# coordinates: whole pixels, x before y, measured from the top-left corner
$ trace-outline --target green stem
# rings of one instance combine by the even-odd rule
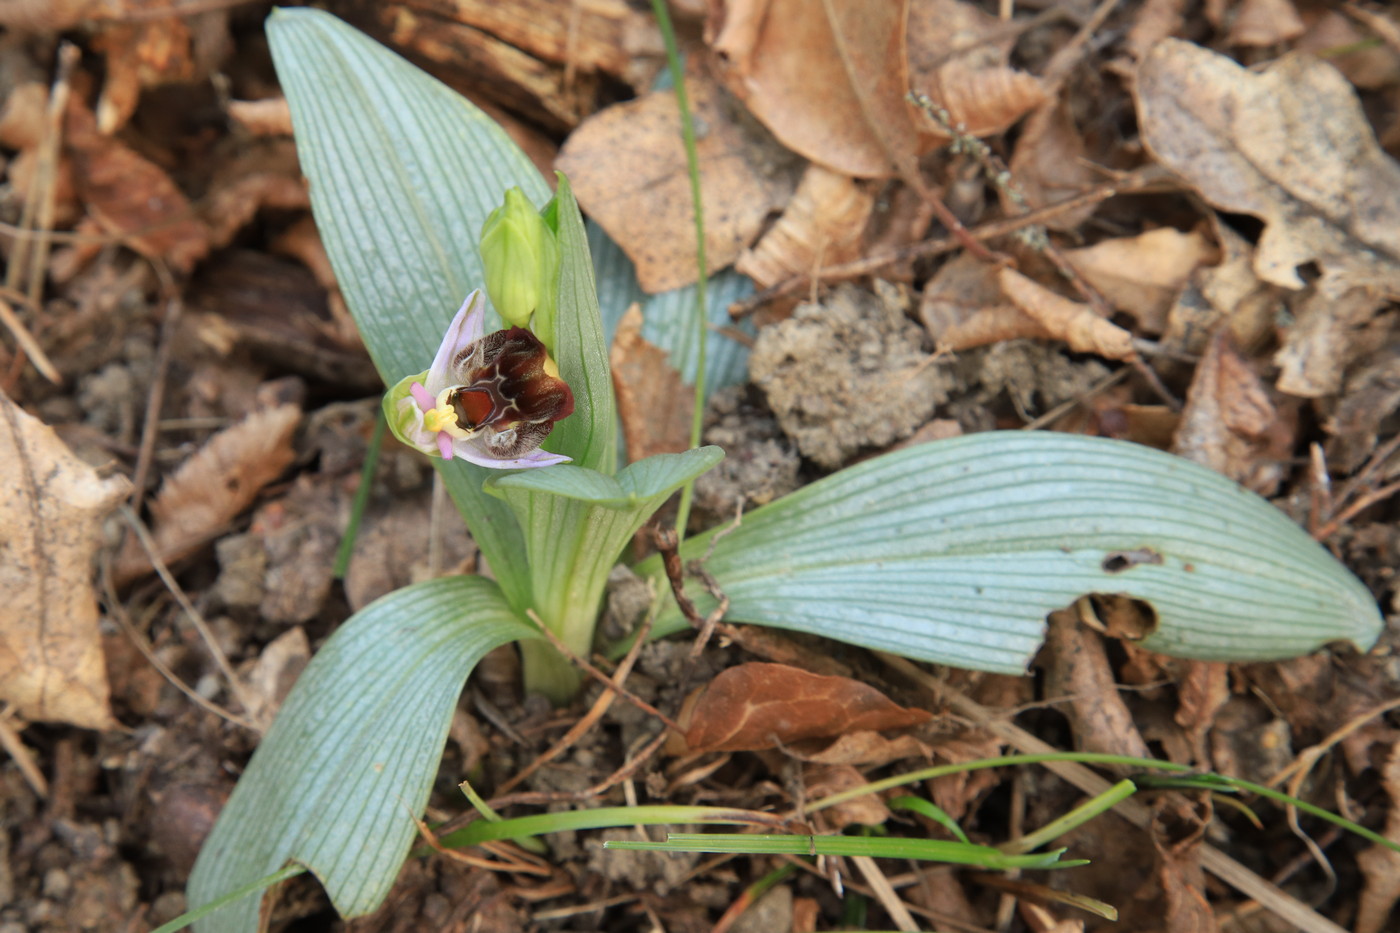
[[[673,26],[665,0],[652,0],[652,5],[665,46],[669,71],[673,81],[687,160],[696,229],[696,254],[698,270],[696,293],[697,365],[690,439],[690,448],[699,447],[703,424],[707,346],[708,341],[707,320],[707,266],[703,209],[696,132],[685,86],[683,68]],[[686,483],[682,490],[676,525],[678,537],[684,539],[692,502],[694,480]]]

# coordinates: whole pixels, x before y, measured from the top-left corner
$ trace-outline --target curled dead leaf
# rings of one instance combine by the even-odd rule
[[[1166,330],[1168,312],[1182,287],[1195,269],[1215,260],[1215,251],[1199,231],[1183,233],[1167,226],[1129,237],[1106,240],[1089,247],[1067,251],[1065,255],[1070,265],[1117,309],[1132,314],[1142,332],[1156,335]]]
[[[1023,116],[1046,102],[1048,98],[1042,84],[1035,76],[1006,67],[973,70],[956,59],[940,67],[924,87],[916,87],[947,112],[949,124],[964,134],[976,137],[991,135],[1004,131]],[[922,127],[925,138],[923,150],[945,143],[950,137],[931,123]]]
[[[1263,495],[1271,495],[1282,476],[1279,463],[1267,456],[1269,435],[1278,425],[1278,414],[1259,376],[1238,351],[1227,329],[1221,329],[1212,340],[1196,369],[1173,444],[1173,452],[1225,475]]]
[[[1111,359],[1125,361],[1136,357],[1131,335],[1125,330],[1099,316],[1088,305],[1072,301],[1055,293],[1013,270],[1003,268],[997,277],[1005,294],[1019,309],[1046,329],[1053,338],[1065,341],[1074,352],[1093,353]]]
[[[810,272],[816,266],[837,264],[858,258],[861,235],[874,208],[874,193],[851,178],[832,172],[818,165],[812,165],[807,169],[785,211],[758,243],[741,255],[735,265],[736,270],[752,277],[759,287],[767,287],[793,275]]]
[[[0,593],[0,700],[10,703],[27,719],[64,722],[85,728],[102,729],[115,726],[109,707],[109,686],[105,670],[96,597],[92,587],[93,558],[101,542],[101,522],[130,488],[124,476],[104,477],[73,454],[51,429],[0,394]]]
[[[727,669],[711,681],[703,690],[685,722],[685,740],[691,751],[750,750],[769,748],[806,739],[836,736],[851,731],[903,728],[929,720],[932,714],[925,710],[900,707],[875,688],[851,678],[818,675],[787,666],[754,661]]]
[[[885,177],[913,170],[917,138],[912,107],[904,99],[909,85],[905,42],[908,0],[868,3],[857,0],[729,0],[715,5],[707,24],[707,35],[727,86],[782,143],[794,151],[837,172],[857,177]]]

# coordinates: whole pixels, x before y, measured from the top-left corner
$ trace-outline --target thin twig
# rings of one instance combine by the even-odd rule
[[[61,374],[49,358],[37,340],[28,330],[7,301],[0,297],[0,321],[10,332],[21,349],[44,377],[54,384],[63,385],[63,379]]]
[[[258,725],[224,709],[203,697],[187,684],[161,660],[143,634],[138,630],[121,602],[112,579],[110,562],[104,562],[101,575],[107,599],[109,614],[151,665],[170,683],[197,705],[209,712],[229,722],[259,734],[263,731]]]
[[[811,281],[845,280],[873,274],[890,265],[902,262],[936,257],[957,249],[961,244],[955,237],[945,237],[914,244],[857,260],[825,267],[810,274],[797,274],[729,305],[729,315],[736,320],[749,315],[767,302],[799,292]],[[1121,194],[1135,192],[1170,180],[1171,176],[1159,166],[1148,165],[1066,200],[1018,215],[986,223],[967,231],[974,240],[986,241],[1039,225],[1064,213],[1106,201]]]
[[[167,376],[172,358],[176,327],[183,311],[183,304],[172,276],[163,261],[157,259],[150,262],[161,284],[161,292],[165,299],[165,315],[161,325],[160,338],[148,393],[140,443],[132,480],[133,488],[130,504],[132,508],[138,508],[144,497],[147,479],[153,461]]]
[[[245,711],[251,711],[255,706],[252,698],[238,677],[202,615],[194,606],[169,570],[149,532],[134,511],[129,506],[119,506],[119,511],[137,537],[138,541],[150,560],[153,568],[184,611],[188,619],[204,641],[208,650],[229,684],[231,692]]]
[[[42,771],[35,762],[32,753],[24,744],[11,721],[12,711],[8,705],[0,713],[0,746],[8,753],[22,775],[37,797],[44,799],[49,798],[49,787]]]

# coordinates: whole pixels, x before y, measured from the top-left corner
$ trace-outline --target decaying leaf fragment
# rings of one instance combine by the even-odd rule
[[[1221,329],[1211,341],[1195,372],[1173,446],[1173,452],[1231,478],[1261,495],[1271,494],[1282,477],[1280,463],[1265,458],[1269,445],[1270,434],[1277,426],[1278,414],[1257,374],[1235,346],[1228,329]]]
[[[629,460],[634,462],[659,453],[679,453],[688,447],[693,405],[693,391],[686,387],[667,353],[642,337],[643,316],[639,306],[634,303],[624,314],[618,325],[610,353],[610,362],[618,409]]]
[[[153,537],[160,556],[166,562],[179,559],[204,544],[253,501],[264,486],[279,476],[293,460],[292,437],[302,414],[298,406],[287,404],[253,413],[239,423],[218,433],[165,480],[151,508]],[[115,571],[120,583],[150,571],[151,563],[137,543],[129,538]]]
[[[27,719],[64,722],[87,728],[102,729],[116,725],[111,715],[96,599],[92,586],[94,555],[101,541],[101,521],[127,492],[130,484],[121,476],[104,478],[75,456],[50,429],[0,394],[0,594],[0,700],[10,703]]]
[[[1046,329],[1053,338],[1063,340],[1076,352],[1092,353],[1114,360],[1128,360],[1135,356],[1131,334],[1095,313],[1090,306],[1067,299],[1013,270],[1005,268],[999,271],[998,279],[1004,293],[1024,313]]]
[[[1223,210],[1254,215],[1266,223],[1254,264],[1261,279],[1295,290],[1304,287],[1297,266],[1316,261],[1323,268],[1322,289],[1333,296],[1353,286],[1371,284],[1400,288],[1400,167],[1379,148],[1353,90],[1333,67],[1304,56],[1287,56],[1259,74],[1250,72],[1227,58],[1187,42],[1167,39],[1154,47],[1140,69],[1136,89],[1143,140],[1161,162],[1183,177],[1215,206]]]
[[[692,284],[696,278],[694,214],[688,172],[674,92],[666,89],[605,109],[586,120],[567,139],[555,165],[569,177],[580,203],[635,263],[638,282],[647,293],[654,293]],[[766,216],[790,198],[794,181],[787,171],[784,156],[767,135],[744,129],[727,116],[719,87],[708,77],[692,69],[685,82],[696,124],[707,128],[698,141],[708,264],[711,272],[730,264],[755,239]]]
[[[806,171],[785,211],[758,243],[741,255],[735,265],[736,270],[750,276],[759,287],[766,287],[793,275],[809,272],[819,265],[832,265],[858,258],[862,233],[874,207],[875,194],[852,178],[832,172],[818,165],[812,165]]]
[[[887,177],[913,167],[917,144],[914,111],[904,98],[909,86],[905,41],[908,0],[868,3],[861,0],[729,0],[712,8],[706,35],[719,61],[726,84],[788,148],[837,172],[858,177]]]
[[[1117,309],[1132,315],[1143,332],[1156,335],[1166,330],[1168,312],[1178,293],[1195,269],[1213,260],[1215,251],[1199,231],[1184,233],[1169,227],[1147,231],[1137,236],[1105,240],[1091,246],[1065,252],[1069,264]]]
[[[1215,53],[1186,42],[1166,39],[1152,49],[1139,71],[1136,89],[1141,135],[1158,160],[1178,173],[1218,209],[1257,216],[1265,225],[1254,258],[1254,269],[1261,280],[1298,292],[1306,287],[1298,267],[1314,262],[1321,270],[1298,326],[1289,330],[1278,360],[1284,371],[1278,386],[1294,395],[1317,396],[1335,393],[1352,354],[1352,336],[1388,298],[1400,294],[1400,167],[1379,148],[1353,89],[1333,67],[1305,56],[1289,55],[1257,75]]]
[[[812,674],[793,667],[762,662],[751,662],[727,669],[711,681],[687,712],[685,740],[691,751],[746,750],[769,748],[805,739],[837,736],[850,731],[903,728],[927,721],[933,715],[925,710],[901,707],[873,687],[850,678]]]

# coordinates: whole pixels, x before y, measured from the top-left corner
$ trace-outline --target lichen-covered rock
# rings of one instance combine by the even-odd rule
[[[923,331],[905,316],[906,305],[893,286],[877,283],[878,295],[850,285],[839,287],[824,303],[800,305],[789,320],[760,331],[750,357],[750,379],[763,390],[783,432],[795,441],[801,453],[826,469],[836,469],[861,449],[884,447],[909,435],[931,417],[937,405],[944,401],[952,385],[942,363],[931,363],[923,349]]]

